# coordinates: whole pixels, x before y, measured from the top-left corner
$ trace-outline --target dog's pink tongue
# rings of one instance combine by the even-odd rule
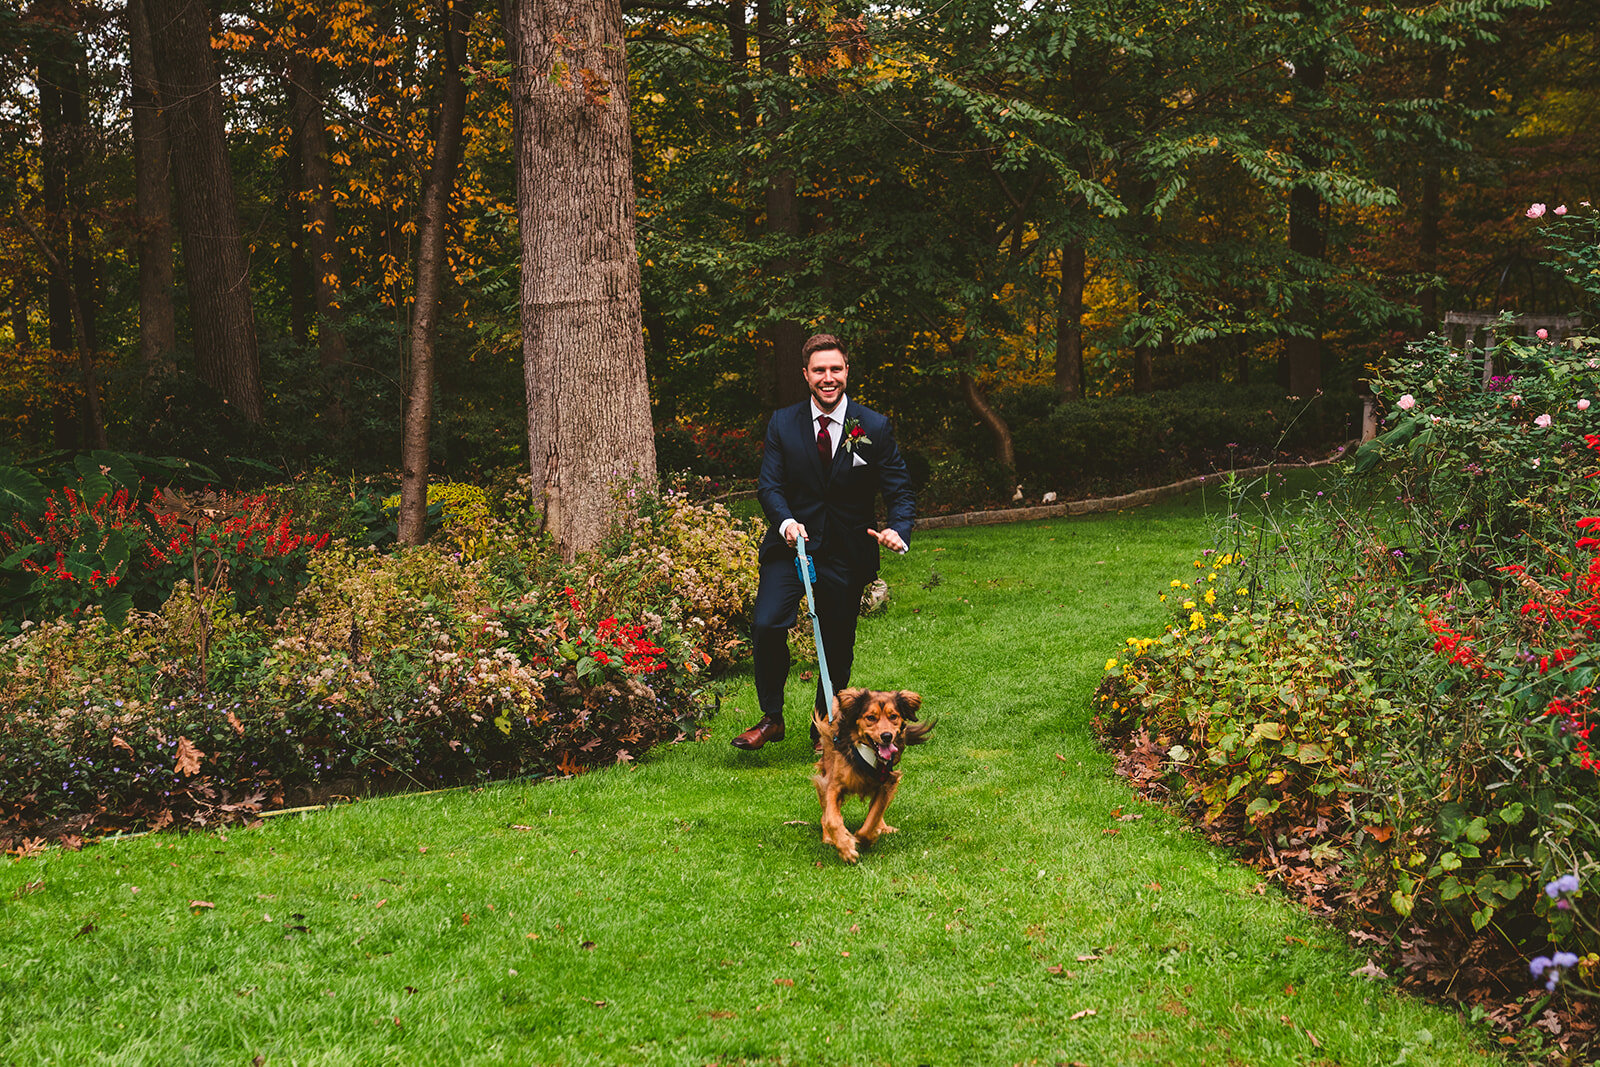
[[[900,748],[892,744],[882,744],[877,749],[877,754],[882,761],[887,764],[892,764],[897,758],[900,752]]]

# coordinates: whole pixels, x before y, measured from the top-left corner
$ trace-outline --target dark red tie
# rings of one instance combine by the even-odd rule
[[[819,428],[817,440],[819,455],[825,464],[832,459],[831,441],[828,428],[829,418],[825,415],[818,416]]]

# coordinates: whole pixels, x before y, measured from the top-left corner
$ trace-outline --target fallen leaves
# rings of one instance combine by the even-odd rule
[[[789,987],[793,987],[795,984],[792,979],[782,978],[774,979],[774,985]]]
[[[1069,1017],[1069,1020],[1074,1021],[1084,1018],[1098,1015],[1097,1009],[1089,1008],[1075,1013]]]
[[[18,887],[13,894],[13,899],[19,899],[23,896],[40,891],[44,888],[45,883],[42,878],[24,884]]]
[[[1388,974],[1369,957],[1365,965],[1348,972],[1352,976],[1364,977],[1370,980],[1386,979]]]
[[[189,908],[197,911],[205,909],[214,909],[216,905],[212,902],[195,899],[191,899],[188,903]]]
[[[206,754],[185,737],[179,736],[175,769],[178,774],[185,776],[193,776],[198,774],[200,770],[200,761]]]

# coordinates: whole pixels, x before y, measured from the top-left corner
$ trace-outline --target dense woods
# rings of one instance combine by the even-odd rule
[[[426,477],[518,465],[545,486],[551,518],[604,506],[584,488],[616,473],[655,477],[650,428],[751,432],[772,405],[796,398],[798,340],[817,327],[845,335],[856,349],[858,392],[897,415],[920,470],[963,451],[1015,473],[1015,422],[1031,403],[1072,403],[1201,383],[1268,384],[1292,395],[1342,394],[1449,311],[1576,311],[1566,279],[1546,268],[1525,208],[1587,201],[1600,161],[1593,128],[1596,3],[1482,0],[1415,6],[1312,0],[1221,5],[1145,0],[1090,6],[998,0],[933,5],[639,0],[550,4],[384,3],[34,0],[0,14],[0,99],[5,100],[0,412],[12,460],[89,446],[198,458],[222,469],[401,471],[413,537]],[[564,482],[548,472],[557,452],[570,464]]]

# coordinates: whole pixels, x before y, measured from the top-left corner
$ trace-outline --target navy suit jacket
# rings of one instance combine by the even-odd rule
[[[757,494],[769,525],[758,552],[762,565],[793,560],[795,553],[778,531],[785,520],[792,518],[804,525],[808,533],[807,549],[820,563],[841,567],[848,581],[864,585],[879,573],[879,544],[866,530],[879,528],[875,520],[875,497],[881,492],[888,512],[884,526],[896,530],[908,544],[916,508],[908,470],[895,442],[889,419],[850,400],[843,415],[846,423],[856,419],[870,444],[858,443],[849,451],[841,441],[826,469],[817,447],[817,433],[809,400],[775,411],[767,427]]]

